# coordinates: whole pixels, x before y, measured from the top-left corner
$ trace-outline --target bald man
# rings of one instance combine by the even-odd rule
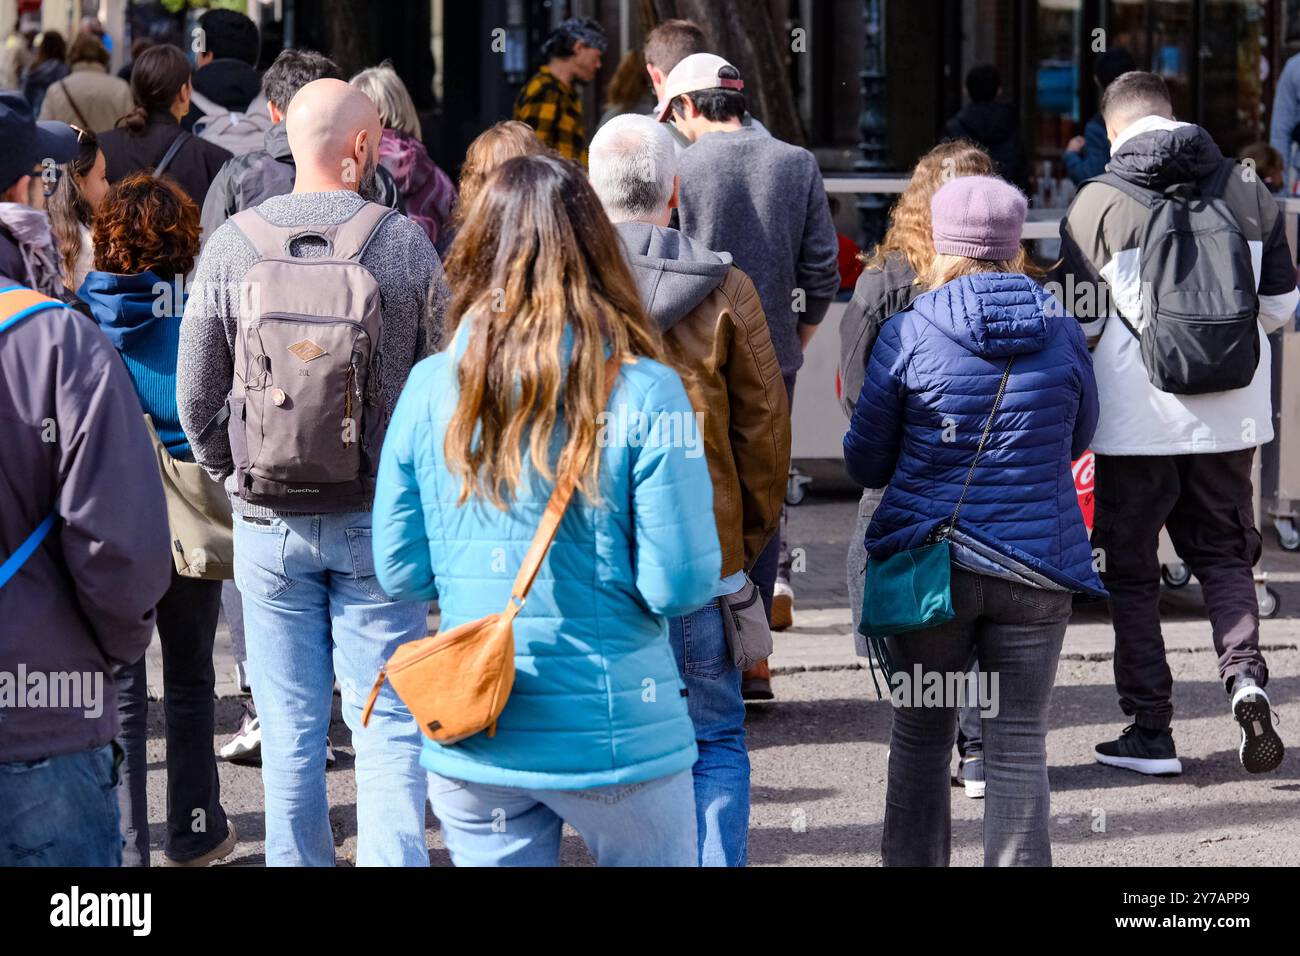
[[[358,865],[424,866],[428,860],[424,830],[426,777],[419,763],[421,736],[408,711],[386,687],[367,728],[360,727],[360,710],[377,673],[398,645],[426,634],[426,604],[390,601],[376,582],[370,548],[370,500],[332,508],[312,494],[302,494],[270,507],[245,500],[235,479],[227,428],[242,435],[243,423],[224,419],[234,374],[234,348],[242,282],[259,257],[242,228],[258,226],[250,215],[299,233],[288,242],[288,254],[299,259],[329,256],[331,228],[376,207],[357,193],[375,171],[381,128],[374,106],[364,93],[336,79],[321,79],[304,86],[293,99],[285,122],[297,172],[294,190],[233,217],[212,234],[201,256],[181,326],[177,385],[181,419],[197,461],[226,485],[235,513],[235,576],[242,594],[249,673],[261,723],[267,865],[333,866],[334,847],[325,788],[325,744],[336,678],[341,688],[343,717],[352,731],[357,789]],[[387,421],[412,365],[439,347],[446,288],[438,256],[420,227],[395,211],[379,222],[358,260],[378,282],[382,304],[382,333],[369,371]],[[310,374],[315,355],[289,348],[293,355],[271,355],[271,371],[287,376]],[[380,453],[377,440],[367,451],[366,489],[371,489]],[[293,291],[276,290],[279,306],[293,312]]]

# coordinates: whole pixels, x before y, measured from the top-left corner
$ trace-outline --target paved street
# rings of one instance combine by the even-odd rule
[[[1166,596],[1166,639],[1175,676],[1175,736],[1184,766],[1182,778],[1160,780],[1099,766],[1091,759],[1092,744],[1115,735],[1125,722],[1115,701],[1110,664],[1111,634],[1105,614],[1091,608],[1075,614],[1057,677],[1048,745],[1053,801],[1053,841],[1056,864],[1086,866],[1300,864],[1300,740],[1293,729],[1300,699],[1300,556],[1282,553],[1270,531],[1265,566],[1283,601],[1281,616],[1262,625],[1271,673],[1270,696],[1282,716],[1282,736],[1293,748],[1277,772],[1260,778],[1247,777],[1237,761],[1238,732],[1218,681],[1196,584]],[[790,516],[790,544],[806,549],[807,569],[797,580],[796,628],[777,636],[775,703],[750,707],[749,740],[753,764],[753,809],[750,854],[753,865],[878,865],[890,715],[888,702],[876,700],[869,673],[852,653],[843,562],[857,502],[850,488],[820,479]],[[257,769],[222,764],[223,800],[244,839],[231,862],[256,865],[262,862],[261,782]],[[340,760],[328,777],[339,863],[349,863],[355,852],[355,794],[347,729],[337,715],[331,733]],[[953,864],[977,865],[981,862],[980,831],[983,804],[953,790]],[[155,862],[159,859],[164,790],[161,710],[153,707],[150,719],[150,792]],[[237,724],[240,702],[229,694],[228,637],[222,632],[218,670],[224,696],[217,703],[221,739]],[[564,851],[566,863],[590,863],[581,842],[570,833]],[[435,865],[449,864],[430,814],[429,845]]]

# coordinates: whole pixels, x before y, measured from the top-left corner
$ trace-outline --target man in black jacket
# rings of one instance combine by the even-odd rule
[[[970,69],[965,81],[969,102],[945,124],[942,134],[944,140],[965,139],[984,147],[994,160],[999,175],[1025,193],[1029,193],[1029,179],[1024,146],[1014,105],[999,98],[1001,87],[1000,73],[993,64],[983,64]]]
[[[260,40],[256,25],[247,16],[231,10],[213,9],[204,13],[198,20],[200,46],[196,52],[196,70],[192,85],[199,103],[193,103],[181,126],[191,131],[196,121],[209,111],[203,107],[203,100],[225,111],[243,112],[258,95],[262,86],[256,68],[260,53]]]

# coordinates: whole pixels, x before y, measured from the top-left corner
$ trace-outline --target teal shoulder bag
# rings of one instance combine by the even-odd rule
[[[891,635],[933,627],[953,619],[955,615],[951,595],[951,558],[949,536],[954,529],[977,464],[990,435],[992,424],[1002,402],[1010,374],[1013,356],[1004,369],[996,397],[971,463],[958,501],[948,522],[936,528],[924,544],[895,554],[883,560],[869,560],[867,564],[861,620],[858,630],[865,638],[888,679],[894,670],[885,645],[885,638]]]

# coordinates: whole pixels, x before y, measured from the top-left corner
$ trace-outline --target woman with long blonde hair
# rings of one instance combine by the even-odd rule
[[[451,344],[412,370],[388,430],[374,505],[374,551],[378,580],[395,600],[439,600],[443,630],[501,610],[557,482],[573,481],[577,489],[514,628],[516,681],[492,736],[482,732],[447,747],[426,738],[421,764],[431,773],[431,799],[452,859],[459,865],[555,865],[564,821],[575,826],[601,865],[697,865],[692,766],[696,758],[694,733],[667,633],[667,620],[710,601],[721,563],[708,472],[692,407],[678,376],[665,365],[616,234],[580,167],[550,155],[513,158],[492,173],[475,196],[449,258]]]

